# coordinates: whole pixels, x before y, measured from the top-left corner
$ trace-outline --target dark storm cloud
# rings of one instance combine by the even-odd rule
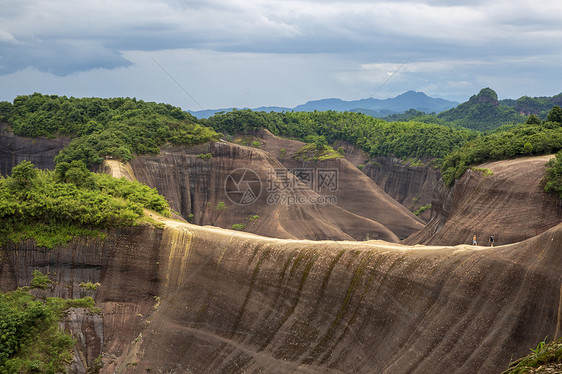
[[[429,1],[374,2],[306,1],[264,1],[258,2],[228,1],[92,2],[79,1],[71,2],[36,1],[22,2],[9,1],[6,5],[7,12],[0,16],[0,38],[2,53],[0,73],[5,74],[29,67],[59,75],[96,68],[111,69],[128,65],[120,53],[125,50],[157,50],[187,48],[199,48],[232,52],[288,53],[338,53],[394,60],[406,54],[413,54],[423,58],[438,54],[444,57],[491,56],[501,54],[516,54],[523,49],[537,52],[560,36],[560,25],[555,23],[556,17],[539,3],[529,6],[522,2],[498,2],[476,3],[466,6],[459,2]]]
[[[225,98],[234,97],[245,106],[270,94],[274,101],[284,96],[297,100],[295,91],[288,88],[291,77],[299,76],[297,93],[322,97],[333,95],[351,98],[370,94],[402,64],[407,62],[387,87],[387,96],[413,89],[431,94],[446,95],[457,100],[475,93],[482,87],[495,85],[499,95],[552,94],[560,92],[562,79],[552,75],[560,66],[562,51],[562,3],[557,1],[490,0],[486,1],[405,0],[401,1],[249,0],[166,0],[74,1],[30,0],[24,1],[0,0],[0,94],[9,99],[21,91],[21,82],[29,81],[28,87],[47,87],[55,81],[45,76],[35,76],[33,71],[45,72],[61,77],[55,84],[64,92],[64,87],[75,87],[76,83],[67,77],[78,75],[84,81],[100,83],[99,79],[87,78],[83,74],[100,76],[115,71],[122,80],[117,88],[111,87],[111,95],[120,87],[138,87],[139,79],[131,76],[138,74],[153,81],[163,72],[149,56],[156,56],[179,80],[183,75],[195,92],[203,92],[212,103],[221,91]],[[286,75],[278,81],[269,79],[277,70]],[[170,81],[163,92],[174,91],[175,83]],[[239,81],[232,77],[237,74],[245,78]],[[154,88],[146,86],[146,92],[152,93]],[[165,85],[166,80],[158,79],[158,84]]]

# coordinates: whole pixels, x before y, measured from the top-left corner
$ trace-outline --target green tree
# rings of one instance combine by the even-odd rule
[[[525,124],[533,124],[540,125],[542,122],[539,117],[534,114],[531,114],[526,121]]]
[[[29,161],[25,160],[12,168],[12,172],[11,176],[16,183],[22,186],[28,186],[32,180],[36,178],[37,174],[37,170],[34,168],[34,164]]]
[[[546,164],[547,168],[546,173],[546,178],[547,182],[545,186],[545,192],[551,192],[557,194],[560,199],[562,199],[562,150],[556,154],[556,157],[552,159]]]
[[[554,106],[549,112],[547,117],[547,121],[555,122],[561,124],[562,124],[562,108],[559,106]]]

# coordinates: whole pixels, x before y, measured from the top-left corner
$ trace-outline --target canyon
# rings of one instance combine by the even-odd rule
[[[0,288],[3,292],[30,284],[33,270],[40,270],[56,282],[50,289],[33,291],[40,297],[93,297],[102,313],[73,308],[62,324],[77,340],[71,373],[86,373],[101,362],[100,373],[426,373],[430,372],[485,373],[504,371],[511,359],[521,356],[546,337],[562,337],[562,208],[559,199],[542,191],[544,166],[551,155],[488,163],[469,170],[450,188],[443,185],[435,168],[390,158],[378,158],[366,163],[363,152],[343,143],[345,157],[320,161],[296,159],[295,155],[305,144],[263,131],[256,135],[259,148],[223,141],[187,147],[163,147],[159,155],[141,155],[127,163],[107,159],[99,171],[145,183],[166,197],[174,211],[172,219],[145,212],[160,224],[108,229],[106,239],[81,237],[49,251],[30,240],[5,246],[0,253]],[[5,175],[24,158],[43,168],[53,169],[53,157],[70,139],[23,138],[12,135],[5,126],[0,129],[0,172]],[[338,204],[269,204],[270,186],[282,186],[291,169],[338,170],[338,189],[318,189],[295,180],[284,191],[311,199],[335,195]],[[249,205],[234,201],[226,182],[234,170],[253,170],[261,187]],[[407,208],[415,201],[433,206],[421,219]],[[486,238],[494,233],[499,247],[487,247]],[[95,290],[79,286],[85,282],[100,283]],[[245,223],[245,231],[230,230],[234,225]],[[476,233],[480,246],[467,245]],[[362,172],[356,166],[365,163]]]

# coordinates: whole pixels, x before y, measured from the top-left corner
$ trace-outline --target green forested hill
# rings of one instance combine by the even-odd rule
[[[508,99],[499,101],[496,92],[489,88],[484,88],[478,94],[474,95],[466,102],[461,104],[456,107],[438,114],[438,118],[464,127],[480,131],[490,131],[505,125],[523,123],[529,115],[533,114],[542,119],[546,119],[549,111],[556,105],[562,105],[562,93],[552,97],[532,97],[524,96],[516,100]]]
[[[492,130],[506,124],[519,123],[523,123],[526,118],[520,114],[512,107],[499,105],[496,92],[488,88],[484,88],[477,95],[473,95],[467,102],[461,104],[456,107],[438,114],[438,118],[448,121],[467,128],[482,131]]]
[[[217,134],[210,129],[200,125],[194,117],[178,108],[167,104],[151,103],[129,98],[114,98],[110,99],[92,98],[77,98],[36,93],[32,95],[15,97],[13,104],[6,102],[0,103],[0,119],[9,122],[15,134],[23,136],[46,136],[67,135],[75,138],[70,145],[59,154],[56,162],[80,159],[89,166],[101,163],[104,156],[110,156],[130,161],[134,153],[158,153],[160,146],[167,143],[180,144],[195,144],[217,139]]]
[[[550,98],[522,98],[501,106],[493,89],[483,89],[466,103],[436,116],[413,113],[418,120],[389,122],[359,113],[347,112],[255,112],[251,110],[239,110],[215,115],[206,120],[199,120],[171,105],[150,103],[127,98],[102,99],[98,98],[80,99],[38,94],[17,97],[13,103],[0,102],[0,119],[11,124],[16,134],[27,136],[44,136],[69,135],[75,139],[56,157],[57,164],[81,160],[88,167],[102,162],[104,155],[130,161],[134,154],[157,153],[163,144],[194,144],[218,139],[218,132],[229,134],[266,129],[274,134],[315,144],[320,149],[341,140],[358,146],[372,156],[392,156],[402,158],[428,158],[436,160],[442,168],[444,181],[449,184],[462,175],[468,166],[487,161],[556,152],[562,149],[562,108],[552,105],[562,99],[561,95]],[[538,116],[525,117],[516,112],[516,108],[540,111]],[[468,124],[477,129],[496,129],[486,134],[464,128]],[[524,119],[528,121],[524,124],[512,123]],[[541,110],[551,106],[548,113]],[[450,124],[455,117],[457,125]]]
[[[131,182],[124,179],[117,179],[105,174],[90,173],[82,161],[64,162],[59,163],[54,171],[37,170],[29,161],[24,161],[12,169],[11,177],[4,178],[0,177],[0,246],[10,241],[17,242],[29,238],[34,239],[39,246],[50,247],[66,242],[76,235],[99,235],[96,230],[110,227],[135,225],[143,215],[143,208],[151,209],[165,215],[170,215],[169,206],[165,199],[158,194],[156,190],[137,182]]]
[[[468,142],[460,148],[454,150],[444,158],[442,165],[443,179],[446,184],[450,185],[465,172],[469,166],[495,160],[509,159],[517,157],[555,153],[562,150],[562,108],[555,106],[549,113],[546,121],[542,121],[534,115],[530,116],[525,124],[499,129],[489,134],[478,137]],[[550,178],[554,184],[562,187],[562,180],[556,181]]]
[[[230,134],[263,128],[267,129],[276,135],[322,144],[331,144],[338,140],[342,140],[358,146],[369,153],[371,157],[378,156],[387,156],[421,158],[442,158],[453,149],[476,137],[478,133],[465,129],[451,126],[410,121],[406,122],[389,122],[359,113],[349,112],[292,112],[274,113],[256,112],[249,110],[238,110],[213,116],[202,122],[218,131]]]

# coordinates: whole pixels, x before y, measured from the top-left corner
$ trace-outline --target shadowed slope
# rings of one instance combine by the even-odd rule
[[[463,243],[471,243],[472,235],[477,235],[480,244],[487,245],[489,236],[495,235],[496,245],[521,241],[539,234],[562,222],[562,201],[555,196],[544,192],[545,163],[553,156],[540,156],[493,162],[480,165],[480,170],[470,170],[449,189],[440,184],[434,196],[432,219],[424,229],[405,240],[406,244],[422,243],[427,244],[452,245]],[[490,170],[494,175],[486,175],[482,170]]]
[[[64,148],[70,142],[70,138],[66,137],[59,137],[55,139],[50,139],[43,137],[33,138],[14,135],[12,129],[8,124],[0,122],[0,175],[6,175],[10,173],[12,168],[22,161],[25,160],[31,161],[37,168],[46,169],[54,169],[55,165],[54,158],[62,148]]]

